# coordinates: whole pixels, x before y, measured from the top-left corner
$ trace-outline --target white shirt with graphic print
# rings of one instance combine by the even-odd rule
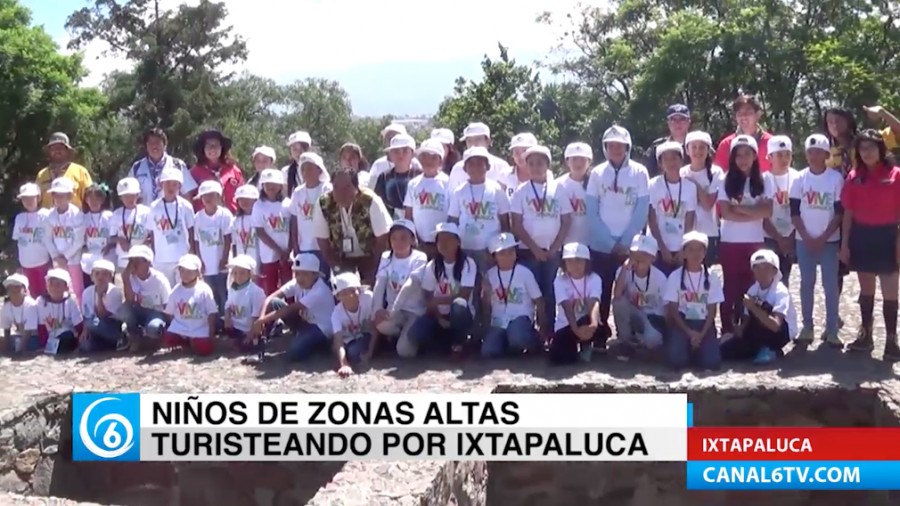
[[[259,315],[262,311],[266,296],[262,288],[253,282],[249,282],[238,288],[229,285],[225,308],[226,315],[230,317],[233,328],[245,333],[249,333],[251,329],[252,323]]]
[[[763,173],[763,177],[769,181],[773,191],[772,197],[773,203],[773,209],[771,221],[781,237],[787,237],[795,231],[790,212],[790,202],[789,202],[791,190],[799,175],[799,171],[789,168],[787,173],[777,176],[770,172]]]
[[[219,313],[217,307],[212,290],[201,278],[191,287],[186,287],[179,283],[172,291],[165,306],[165,313],[173,317],[167,331],[187,338],[210,338],[208,315]]]
[[[182,257],[188,254],[190,250],[190,232],[194,227],[194,209],[190,202],[178,196],[174,202],[168,202],[160,198],[153,202],[149,219],[149,227],[153,234],[153,240],[156,263],[174,264]]]
[[[796,338],[798,334],[798,319],[795,307],[793,303],[792,296],[787,287],[779,281],[772,283],[768,289],[762,289],[759,282],[755,282],[750,288],[747,293],[748,296],[755,299],[760,303],[765,302],[772,306],[772,312],[783,317],[788,327],[788,335],[792,340]],[[749,310],[745,308],[745,314],[749,314]]]
[[[317,187],[311,188],[305,185],[298,186],[291,195],[290,202],[289,211],[297,220],[297,233],[299,248],[300,251],[318,251],[319,249],[314,222],[314,218],[316,205],[320,196],[331,191],[332,187],[331,183],[320,183]]]
[[[75,333],[75,328],[83,322],[83,316],[78,303],[74,295],[71,295],[62,301],[54,302],[50,301],[46,296],[42,296],[37,299],[38,324],[46,329],[49,339],[57,338],[65,332],[71,332]]]
[[[104,210],[99,213],[94,213],[90,212],[84,213],[85,235],[85,249],[82,254],[81,265],[84,273],[90,274],[94,262],[100,259],[105,259],[115,263],[117,258],[113,252],[103,256],[103,249],[107,246],[112,235],[112,212],[108,210]]]
[[[589,273],[582,278],[574,279],[560,270],[554,281],[553,287],[557,305],[557,312],[554,330],[558,331],[570,325],[563,308],[563,302],[573,301],[576,320],[588,315],[588,308],[585,302],[591,299],[600,300],[603,292],[602,280],[600,276],[595,273]]]
[[[686,217],[689,212],[696,212],[697,200],[696,188],[693,183],[683,180],[674,183],[667,180],[663,174],[652,178],[649,191],[650,199],[650,204],[655,214],[662,240],[670,252],[677,252],[681,250],[682,237],[686,231]]]
[[[717,199],[719,189],[724,181],[724,171],[718,165],[712,165],[708,174],[705,169],[698,171],[691,170],[690,164],[681,168],[681,177],[689,179],[695,182],[697,191],[704,191],[708,194],[712,195]],[[710,237],[719,237],[718,209],[714,204],[711,209],[706,209],[701,206],[698,200],[695,212],[696,213],[695,230],[703,233]]]
[[[30,296],[26,295],[21,305],[15,306],[8,298],[3,304],[2,308],[0,308],[0,329],[9,331],[13,335],[23,335],[26,331],[37,332],[39,316],[38,318],[37,301]]]
[[[481,250],[486,249],[489,241],[501,232],[501,223],[500,216],[510,213],[510,206],[507,196],[500,184],[494,181],[488,180],[482,184],[476,184],[466,183],[452,193],[448,217],[458,219],[462,247],[467,250]]]
[[[434,236],[436,225],[447,221],[450,204],[449,177],[443,172],[438,172],[435,177],[427,177],[423,174],[414,177],[408,184],[403,206],[412,210],[412,220],[415,225],[418,238],[420,242],[434,242]]]
[[[566,238],[566,242],[576,242],[580,244],[589,244],[590,228],[586,205],[587,199],[586,187],[589,180],[589,174],[585,173],[583,181],[577,181],[571,178],[568,173],[556,179],[556,182],[566,190],[572,211],[571,225]]]
[[[491,326],[505,329],[513,319],[524,316],[530,319],[534,318],[534,302],[542,297],[542,293],[532,272],[524,265],[518,263],[511,269],[501,271],[496,265],[486,272],[485,277],[491,287]]]
[[[639,277],[632,271],[625,276],[625,289],[624,294],[627,299],[644,313],[648,315],[664,316],[664,295],[667,284],[667,276],[660,270],[651,264],[648,276]],[[615,279],[618,280],[622,271],[621,267],[616,270]]]
[[[571,203],[566,189],[553,180],[549,180],[545,183],[526,182],[520,185],[513,195],[511,206],[511,213],[521,215],[523,226],[537,246],[543,249],[548,249],[555,239],[560,229],[562,217],[572,213]],[[524,244],[520,244],[520,249],[528,249]]]
[[[334,308],[331,315],[331,326],[335,335],[342,334],[344,343],[346,344],[360,338],[371,326],[373,293],[369,290],[363,290],[359,295],[359,304],[356,311],[348,311],[341,301]]]
[[[85,239],[84,213],[73,204],[69,204],[68,209],[62,213],[56,208],[51,209],[45,221],[45,245],[50,253],[51,257],[63,256],[70,263],[80,262]]]
[[[696,272],[685,271],[682,284],[682,276],[683,268],[678,268],[668,277],[664,299],[666,303],[677,303],[679,312],[683,314],[685,319],[691,321],[705,321],[708,314],[708,305],[713,304],[719,304],[725,301],[721,280],[716,273],[705,269],[709,287],[707,289],[704,277],[704,268]]]
[[[332,336],[331,317],[335,304],[333,293],[327,284],[320,277],[309,290],[302,288],[293,278],[279,289],[279,292],[287,298],[291,298],[296,302],[303,304],[304,308],[301,312],[301,317],[306,321],[319,327],[325,336]]]
[[[252,217],[254,226],[263,229],[267,234],[282,250],[287,251],[289,247],[290,239],[290,201],[285,199],[277,202],[262,200],[257,201],[254,205]],[[276,262],[280,260],[278,253],[260,240],[259,247],[260,261],[264,264]]]
[[[454,297],[458,296],[462,288],[471,288],[474,296],[477,268],[475,261],[471,258],[466,258],[466,263],[462,269],[459,281],[453,276],[455,263],[444,262],[444,273],[438,280],[434,271],[435,261],[431,260],[426,264],[421,284],[423,291],[432,292],[434,297]],[[451,308],[449,304],[438,305],[438,312],[443,315],[449,315]],[[474,311],[471,295],[469,301],[469,308]]]
[[[248,255],[256,261],[256,267],[255,272],[257,275],[260,271],[260,260],[256,228],[253,223],[253,219],[251,215],[243,214],[232,219],[231,228],[232,243],[235,248],[236,255]]]
[[[722,217],[720,234],[722,243],[764,243],[765,235],[762,219],[744,222],[728,220]],[[745,184],[743,195],[739,201],[728,197],[724,183],[719,187],[718,202],[726,201],[736,205],[752,206],[764,199],[773,199],[774,190],[772,179],[763,177],[764,189],[763,194],[753,197],[750,193],[749,180]]]
[[[824,233],[835,216],[835,205],[839,202],[844,183],[844,179],[838,171],[826,169],[820,174],[814,174],[807,168],[800,172],[791,187],[790,199],[798,199],[800,203],[800,217],[808,234],[813,237],[819,237]],[[840,233],[838,229],[828,238],[828,242],[837,242],[840,238]],[[802,241],[802,237],[798,233],[797,240]]]
[[[135,302],[138,306],[143,308],[158,311],[164,311],[168,297],[172,290],[171,285],[167,277],[158,270],[151,268],[148,278],[143,280],[136,275],[132,274],[130,278],[131,287],[136,299]]]
[[[404,308],[394,308],[394,304],[401,289],[413,272],[422,267],[427,263],[427,257],[425,253],[414,249],[408,257],[404,258],[398,258],[392,255],[390,251],[382,253],[376,275],[376,285],[383,282],[386,285],[384,290],[386,302],[384,306],[378,301],[378,308],[395,309],[406,309]]]
[[[124,295],[122,289],[114,285],[109,285],[106,292],[103,297],[103,303],[106,310],[110,313],[110,317],[118,320],[120,310],[124,303]],[[97,301],[96,286],[92,285],[84,290],[82,297],[82,312],[85,320],[90,320],[97,316]]]
[[[225,238],[231,235],[231,225],[234,218],[232,214],[227,208],[219,206],[211,216],[204,208],[197,212],[194,219],[195,235],[200,257],[203,262],[204,270],[203,275],[213,275],[221,273],[220,264],[222,257],[228,259],[230,252],[225,250]]]
[[[12,239],[17,242],[19,264],[24,268],[32,268],[46,265],[51,259],[43,237],[47,234],[46,223],[50,210],[46,209],[40,209],[35,212],[21,212],[15,217]]]
[[[591,170],[586,194],[590,197],[599,199],[599,216],[609,230],[612,237],[619,237],[624,233],[630,222],[638,199],[649,196],[649,178],[647,170],[643,165],[634,161],[627,160],[623,166],[617,170],[608,162],[604,162]]]

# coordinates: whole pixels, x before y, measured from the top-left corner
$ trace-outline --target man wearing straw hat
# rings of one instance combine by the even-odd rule
[[[75,151],[71,144],[68,136],[60,131],[52,134],[44,149],[45,154],[48,160],[48,166],[40,170],[36,177],[36,183],[41,187],[41,207],[49,209],[53,204],[51,196],[48,191],[53,180],[61,177],[65,177],[73,182],[73,191],[72,204],[81,209],[85,189],[92,184],[92,178],[87,169],[81,165],[72,162]]]

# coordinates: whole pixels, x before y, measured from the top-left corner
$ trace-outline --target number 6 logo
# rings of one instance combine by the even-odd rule
[[[103,416],[93,425],[93,430],[89,430],[89,421],[92,411],[104,402],[121,400],[114,397],[103,397],[89,404],[82,415],[79,430],[81,441],[86,449],[98,457],[106,459],[113,459],[121,456],[128,452],[134,445],[134,430],[129,420],[123,415],[116,413],[110,413]],[[100,427],[107,422],[108,426],[102,437],[102,448],[94,442]],[[121,433],[117,430],[120,424],[125,433],[124,441]]]

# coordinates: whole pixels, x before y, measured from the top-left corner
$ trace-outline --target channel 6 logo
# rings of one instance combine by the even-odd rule
[[[139,425],[140,421],[140,395],[136,393],[118,394],[77,393],[73,395],[73,461],[140,461]]]

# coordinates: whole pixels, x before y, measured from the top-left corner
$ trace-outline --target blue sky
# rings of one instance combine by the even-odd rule
[[[513,57],[523,62],[543,61],[558,42],[560,30],[534,23],[535,16],[548,9],[558,18],[577,9],[578,0],[493,0],[456,0],[451,4],[410,0],[371,2],[363,0],[225,0],[229,13],[228,23],[247,40],[250,56],[242,69],[283,82],[310,77],[323,77],[339,81],[350,95],[355,114],[362,115],[405,114],[432,114],[443,98],[451,93],[456,77],[480,78],[480,62],[484,54],[496,56],[498,41],[508,46]],[[20,0],[32,10],[35,23],[42,25],[63,48],[69,39],[63,25],[70,13],[88,4],[88,0]],[[97,43],[85,50],[85,63],[92,72],[85,85],[97,84],[108,71],[128,67],[128,63],[102,55],[103,47]],[[197,0],[163,0],[163,6],[168,8]]]

